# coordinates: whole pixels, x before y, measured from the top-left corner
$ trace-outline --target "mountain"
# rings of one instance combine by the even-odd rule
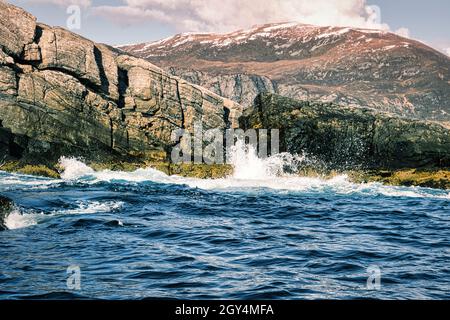
[[[404,116],[443,121],[450,121],[450,58],[420,42],[382,31],[339,27],[323,27],[294,23],[264,25],[227,34],[181,34],[156,42],[119,46],[120,49],[161,66],[173,74],[200,85],[246,106],[251,105],[256,95],[261,92],[270,92],[297,99],[331,102],[346,106],[361,106],[394,113]]]

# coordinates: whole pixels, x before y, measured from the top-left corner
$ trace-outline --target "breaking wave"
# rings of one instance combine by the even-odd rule
[[[38,214],[24,214],[18,209],[14,209],[5,220],[5,224],[7,228],[11,230],[23,228],[35,225],[38,223]]]
[[[220,179],[202,179],[177,176],[171,176],[152,168],[139,169],[131,172],[105,170],[96,172],[85,164],[74,158],[62,158],[60,164],[63,169],[62,179],[72,181],[80,181],[93,184],[101,182],[116,183],[132,183],[151,182],[167,184],[185,185],[194,188],[198,188],[206,190],[238,191],[246,191],[258,189],[267,189],[276,191],[299,192],[332,192],[345,195],[352,194],[359,194],[367,196],[374,196],[381,195],[391,197],[415,197],[420,198],[427,197],[431,198],[450,199],[450,191],[439,190],[417,187],[400,187],[386,186],[380,183],[352,183],[346,174],[327,179],[318,177],[303,177],[298,175],[298,168],[305,164],[310,164],[305,156],[295,156],[284,153],[263,159],[259,158],[254,149],[242,144],[237,144],[234,148],[231,156],[234,173],[228,177]]]
[[[6,227],[11,230],[29,227],[37,224],[47,219],[55,216],[64,215],[87,214],[104,213],[113,212],[119,210],[124,204],[123,202],[119,201],[97,202],[99,201],[81,201],[77,203],[76,207],[67,209],[53,211],[49,213],[40,212],[30,209],[15,208],[7,217],[5,220]]]

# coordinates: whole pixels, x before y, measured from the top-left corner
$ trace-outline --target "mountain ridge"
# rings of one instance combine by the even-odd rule
[[[450,121],[450,58],[436,50],[420,42],[385,31],[366,29],[338,27],[322,27],[293,23],[259,25],[251,29],[224,34],[181,34],[158,41],[117,47],[122,50],[157,64],[173,74],[180,76],[248,107],[259,92],[271,92],[297,99],[332,102],[344,105],[369,107],[381,111],[389,111],[403,116],[442,121]],[[252,82],[252,78],[270,85],[260,89]],[[244,86],[239,83],[239,77],[247,78]]]

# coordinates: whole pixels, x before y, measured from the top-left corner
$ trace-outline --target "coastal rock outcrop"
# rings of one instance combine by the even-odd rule
[[[165,150],[172,144],[171,133],[174,129],[191,129],[196,121],[200,121],[205,128],[224,128],[235,125],[242,109],[238,104],[207,90],[168,73],[144,60],[135,58],[102,44],[98,44],[59,27],[51,27],[37,22],[33,16],[19,8],[1,1],[0,6],[2,14],[0,18],[0,152],[0,158],[54,161],[63,155],[83,156],[87,159],[99,160]]]
[[[298,101],[267,93],[259,95],[252,107],[251,98],[259,92],[283,92],[269,77],[242,74],[231,76],[216,74],[218,81],[209,82],[211,70],[203,72],[192,72],[189,76],[176,69],[165,71],[149,62],[105,45],[96,43],[61,28],[54,28],[36,22],[35,18],[21,9],[0,1],[1,16],[0,21],[0,162],[21,160],[26,164],[55,164],[61,156],[83,157],[87,161],[101,163],[151,158],[157,155],[159,160],[170,155],[171,147],[178,142],[171,141],[173,129],[192,130],[199,121],[204,129],[249,128],[281,129],[282,151],[309,154],[337,168],[359,167],[378,168],[441,167],[450,166],[450,151],[449,130],[437,123],[413,120],[357,106],[342,106],[330,103]],[[180,75],[196,83],[207,83],[216,93],[174,75]],[[219,94],[241,101],[247,108]],[[446,86],[440,86],[446,92]]]
[[[326,163],[329,167],[339,169],[361,168],[365,169],[374,168],[390,168],[450,167],[450,130],[438,123],[402,118],[391,114],[377,113],[370,109],[337,106],[331,103],[325,103],[301,101],[270,94],[260,94],[255,101],[255,108],[247,110],[241,120],[241,125],[245,128],[259,128],[280,129],[281,150],[296,154],[304,153]]]
[[[37,68],[42,70],[49,69],[56,69],[73,75],[81,81],[85,81],[92,86],[101,86],[101,81],[99,66],[102,63],[100,51],[93,42],[66,30],[61,28],[53,28],[39,24],[36,31],[36,44],[39,48],[41,53],[41,58],[36,64]]]
[[[4,197],[0,195],[0,231],[3,231],[8,229],[6,225],[6,220],[8,216],[11,212],[13,208],[13,201],[8,198]]]

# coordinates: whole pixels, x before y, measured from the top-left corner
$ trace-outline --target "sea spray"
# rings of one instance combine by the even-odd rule
[[[92,175],[94,172],[94,170],[79,160],[74,158],[61,157],[59,161],[59,166],[64,169],[61,174],[61,178],[65,180],[71,180],[76,179],[83,176]]]
[[[38,217],[41,215],[39,214],[32,213],[24,214],[17,208],[15,208],[8,216],[5,221],[5,224],[7,228],[11,230],[29,227],[33,225],[37,224]]]
[[[341,175],[328,179],[298,175],[303,167],[314,163],[308,157],[286,154],[279,154],[263,159],[257,157],[255,149],[242,144],[237,144],[232,153],[234,172],[230,177],[219,179],[202,179],[177,176],[171,176],[152,168],[144,168],[131,172],[105,170],[96,172],[77,159],[69,158],[63,158],[60,164],[64,170],[62,177],[72,183],[78,181],[85,184],[93,184],[101,182],[124,184],[134,184],[146,182],[179,185],[183,185],[193,188],[231,192],[253,192],[264,189],[274,192],[316,193],[320,194],[325,191],[346,195],[357,194],[363,196],[375,197],[381,195],[391,197],[450,199],[450,192],[446,191],[415,187],[398,187],[386,186],[379,183],[367,183],[359,184],[350,182],[347,175]]]
[[[287,177],[297,175],[303,166],[311,164],[309,160],[305,155],[292,155],[288,153],[278,153],[272,156],[264,158],[259,157],[254,146],[247,144],[240,140],[239,140],[231,150],[231,157],[234,170],[233,178],[245,180],[264,180],[271,179],[275,177]]]

